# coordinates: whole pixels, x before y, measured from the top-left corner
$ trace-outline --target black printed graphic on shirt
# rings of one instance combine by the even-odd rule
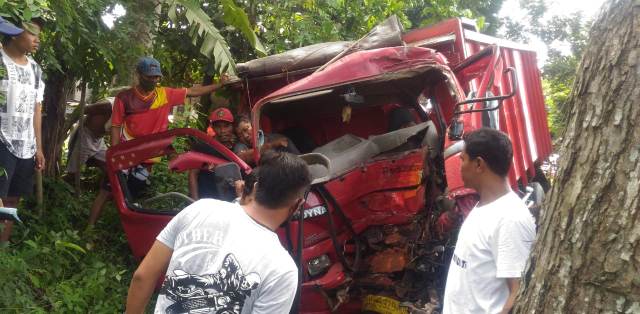
[[[31,84],[31,71],[28,69],[17,67],[15,67],[17,74],[17,79],[20,84]]]
[[[32,127],[31,120],[31,118],[26,118],[14,116],[15,117],[11,117],[11,128],[14,133],[14,139],[18,134],[22,134],[28,132],[29,132],[29,128]]]
[[[233,254],[227,254],[224,259],[221,268],[214,274],[199,275],[189,274],[181,270],[174,270],[174,275],[166,277],[160,293],[164,295],[174,303],[167,307],[165,312],[168,314],[191,313],[240,314],[246,300],[262,281],[258,273],[244,274],[238,262]]]
[[[17,100],[17,103],[15,108],[15,112],[20,113],[25,113],[28,111],[29,99],[30,98],[28,94],[25,90],[21,90]]]

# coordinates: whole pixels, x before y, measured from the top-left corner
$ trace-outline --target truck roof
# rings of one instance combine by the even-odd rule
[[[320,93],[333,87],[363,81],[368,79],[391,80],[403,75],[401,72],[412,71],[414,76],[417,72],[436,67],[448,70],[447,61],[442,55],[431,49],[418,47],[398,46],[357,52],[346,56],[322,70],[277,90],[258,101],[254,107],[254,113],[258,113],[264,104],[275,101],[282,102],[297,99],[311,93]]]

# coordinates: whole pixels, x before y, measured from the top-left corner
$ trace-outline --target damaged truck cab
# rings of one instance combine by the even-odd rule
[[[535,175],[534,162],[545,160],[552,152],[535,53],[526,47],[478,33],[473,25],[462,19],[452,19],[433,26],[403,34],[401,44],[393,43],[393,36],[384,37],[378,44],[334,58],[355,45],[348,43],[320,44],[240,64],[244,109],[251,112],[254,128],[290,136],[303,153],[319,154],[329,160],[327,173],[321,173],[321,183],[314,184],[304,212],[300,264],[303,277],[300,313],[379,311],[384,312],[397,306],[401,309],[438,307],[440,291],[443,287],[450,248],[449,232],[458,226],[478,200],[475,192],[464,188],[459,169],[463,133],[483,127],[497,128],[508,134],[514,145],[514,166],[509,175],[510,184],[524,196],[529,179]],[[279,232],[284,244],[296,254],[300,221],[292,221],[288,229]],[[283,86],[264,95],[269,86]]]
[[[298,262],[301,278],[300,301],[294,310],[300,313],[358,313],[365,311],[384,313],[408,313],[410,309],[438,309],[452,246],[450,235],[475,204],[477,197],[474,191],[464,188],[460,173],[460,155],[464,133],[483,127],[499,128],[510,136],[514,146],[514,158],[509,180],[514,189],[525,195],[529,179],[535,176],[534,162],[544,161],[552,151],[535,52],[521,45],[480,34],[473,25],[462,19],[454,19],[403,34],[394,18],[372,31],[374,39],[312,45],[238,65],[239,80],[228,85],[240,98],[238,111],[252,115],[254,143],[258,143],[258,131],[287,135],[309,162],[314,181],[302,212],[277,232],[283,244]],[[135,256],[142,257],[149,248],[155,236],[174,213],[156,214],[133,207],[120,183],[119,171],[148,158],[170,153],[169,145],[179,134],[204,138],[197,130],[174,130],[131,144],[125,143],[108,150],[110,176],[125,231]],[[172,160],[173,170],[180,171],[209,164],[237,163],[244,174],[252,171],[248,166],[214,140],[206,140],[226,158],[190,162],[189,151]],[[147,147],[150,154],[141,154],[140,147]],[[255,160],[259,160],[259,149],[255,149]]]

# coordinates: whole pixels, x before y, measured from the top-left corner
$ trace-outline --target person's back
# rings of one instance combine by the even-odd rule
[[[288,313],[294,300],[298,278],[298,271],[289,255],[280,244],[275,230],[289,219],[293,213],[301,208],[311,180],[308,168],[305,162],[297,156],[286,153],[274,153],[263,155],[252,189],[246,188],[252,195],[244,195],[242,204],[238,205],[215,200],[202,200],[192,204],[175,217],[161,233],[134,274],[127,298],[127,313],[143,313],[159,277],[163,274],[167,276],[163,284],[156,308],[156,313]]]
[[[191,205],[174,218],[164,231],[158,236],[158,240],[173,248],[173,254],[166,274],[166,278],[155,308],[156,313],[178,312],[209,309],[215,312],[226,308],[232,313],[264,313],[263,309],[269,309],[270,313],[287,313],[291,305],[290,301],[283,304],[282,300],[293,300],[297,283],[297,267],[280,243],[276,234],[248,216],[240,205],[211,199],[203,199]],[[265,289],[265,287],[277,287],[277,289]]]

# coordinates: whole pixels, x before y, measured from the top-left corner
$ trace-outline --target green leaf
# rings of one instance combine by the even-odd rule
[[[235,63],[229,49],[229,45],[219,31],[213,24],[209,16],[203,11],[198,3],[192,0],[176,0],[171,3],[179,4],[185,8],[185,16],[192,28],[190,34],[194,44],[202,37],[202,44],[200,48],[200,52],[207,57],[213,59],[216,65],[222,64],[222,59],[224,59],[226,64],[230,65],[226,70],[230,75],[235,75]],[[215,67],[221,74],[224,69],[217,66]],[[178,20],[171,20],[177,24]]]
[[[86,254],[86,252],[83,248],[76,244],[64,241],[56,240],[55,243],[56,248],[61,248],[59,247],[67,248]]]
[[[223,19],[225,23],[239,29],[254,49],[255,49],[259,56],[266,56],[267,54],[266,48],[263,45],[254,31],[245,12],[235,4],[233,0],[222,0],[223,10]]]
[[[176,21],[178,20],[176,11],[177,7],[175,3],[173,4],[171,4],[168,11],[168,16],[171,21]]]
[[[42,287],[41,283],[38,277],[30,273],[27,274],[29,278],[35,287],[40,288]]]
[[[32,240],[26,240],[28,241],[24,241],[24,243],[35,249],[36,248],[38,248],[38,244],[37,244]]]

